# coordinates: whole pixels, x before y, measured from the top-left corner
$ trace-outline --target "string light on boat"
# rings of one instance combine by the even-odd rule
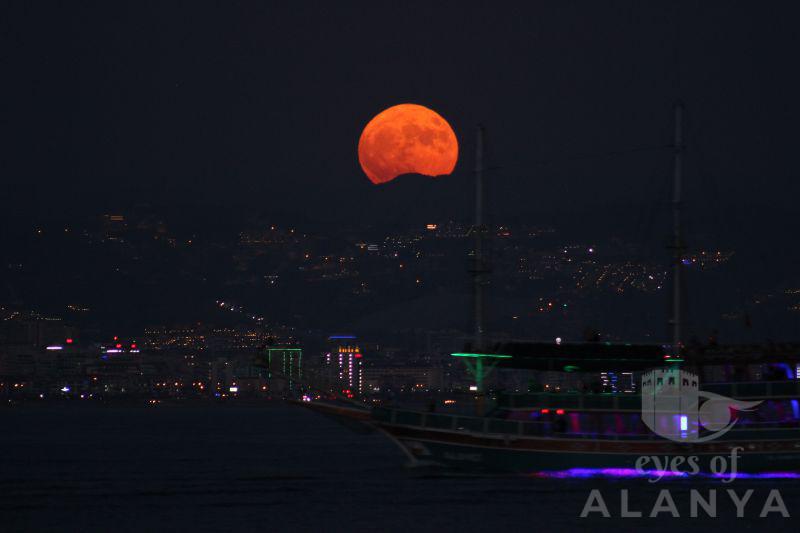
[[[452,353],[451,356],[456,357],[482,358],[509,359],[513,357],[510,355],[496,354],[474,353],[458,353]]]

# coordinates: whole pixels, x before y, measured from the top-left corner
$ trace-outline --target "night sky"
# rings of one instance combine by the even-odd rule
[[[474,124],[486,124],[493,172],[490,193],[503,212],[536,217],[536,212],[591,210],[610,203],[639,202],[655,194],[649,181],[669,175],[669,151],[581,159],[577,156],[668,145],[671,133],[671,106],[678,97],[686,103],[690,185],[702,175],[714,180],[725,203],[790,208],[798,192],[795,134],[800,113],[795,13],[744,2],[628,2],[400,3],[292,3],[281,6],[256,2],[15,3],[6,11],[3,35],[5,121],[1,178],[11,185],[12,212],[37,212],[44,216],[89,207],[100,212],[144,202],[162,204],[273,206],[277,210],[330,219],[332,204],[373,216],[399,216],[408,211],[407,197],[426,191],[427,180],[403,179],[379,190],[366,181],[358,166],[355,147],[362,127],[375,113],[399,102],[416,102],[437,110],[454,126],[463,150],[455,174],[428,189],[453,200],[455,213],[469,207],[454,192],[469,187]]]

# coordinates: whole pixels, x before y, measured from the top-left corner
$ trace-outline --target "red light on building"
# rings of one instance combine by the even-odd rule
[[[115,341],[119,340],[118,339],[118,336],[114,336],[113,339]]]
[[[131,349],[136,349],[137,345],[134,343],[135,344],[131,344]]]
[[[356,359],[358,359],[362,358],[362,354],[360,353],[356,353],[355,356]]]
[[[119,344],[117,344],[114,346],[118,349],[122,348],[122,345],[118,343]]]
[[[550,410],[548,409],[541,409],[541,413],[544,414],[549,414]]]
[[[68,338],[65,340],[66,344],[71,344],[73,343],[73,339],[72,338]]]
[[[556,412],[557,415],[563,415],[565,413],[564,409],[557,409]]]

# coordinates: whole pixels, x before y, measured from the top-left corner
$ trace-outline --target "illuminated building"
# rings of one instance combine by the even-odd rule
[[[632,372],[616,372],[609,371],[605,372],[601,372],[601,381],[603,392],[622,392],[631,393],[636,391],[636,383]]]
[[[364,383],[363,355],[356,341],[356,337],[351,335],[337,335],[329,337],[329,349],[324,356],[324,363],[329,383],[342,391],[348,391],[352,394],[363,393]]]
[[[293,390],[296,384],[302,380],[303,371],[302,358],[302,349],[295,346],[271,346],[266,348],[267,356],[267,377],[272,388],[272,380],[276,377],[285,380],[289,390]]]

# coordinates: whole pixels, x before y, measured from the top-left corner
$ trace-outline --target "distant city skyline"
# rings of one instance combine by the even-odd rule
[[[440,220],[431,224],[406,224],[402,227],[340,228],[269,224],[261,217],[241,213],[224,228],[210,227],[192,217],[151,207],[84,217],[70,226],[54,223],[16,225],[8,234],[9,248],[4,251],[5,284],[0,289],[0,304],[24,312],[30,310],[59,317],[101,335],[119,332],[135,336],[148,327],[170,327],[200,323],[226,325],[250,322],[246,317],[218,311],[221,300],[274,323],[322,333],[344,327],[395,339],[408,329],[469,332],[470,287],[469,282],[470,222]],[[553,224],[492,223],[491,258],[488,317],[490,334],[537,338],[581,339],[589,327],[609,339],[659,342],[666,338],[669,254],[652,221],[633,235],[580,238],[581,231],[565,231]],[[751,250],[732,247],[707,235],[690,243],[685,255],[687,279],[687,338],[702,341],[711,335],[732,341],[789,340],[800,317],[799,284],[785,249],[773,250],[785,258],[769,266]]]

